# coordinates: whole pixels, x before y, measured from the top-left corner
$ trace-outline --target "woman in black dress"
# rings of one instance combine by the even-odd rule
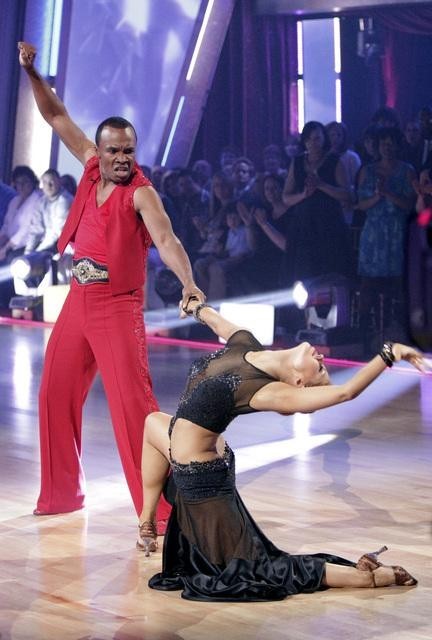
[[[248,601],[277,600],[298,592],[311,592],[328,587],[370,587],[394,584],[415,585],[416,580],[400,567],[387,567],[380,564],[375,554],[366,554],[356,563],[330,554],[292,555],[277,548],[265,537],[246,509],[235,487],[234,454],[220,435],[235,416],[257,411],[273,410],[285,415],[297,412],[312,412],[356,397],[392,363],[404,359],[422,370],[422,355],[412,348],[399,344],[386,343],[379,354],[343,385],[331,385],[322,355],[307,342],[290,349],[273,351],[264,349],[251,333],[232,324],[207,305],[191,300],[186,311],[206,324],[219,336],[227,340],[225,347],[193,362],[185,391],[174,417],[160,412],[151,414],[146,421],[142,468],[145,498],[145,506],[140,519],[138,546],[147,553],[156,550],[155,508],[170,466],[176,490],[175,499],[164,542],[162,571],[151,578],[149,587],[162,590],[182,590],[182,598],[194,600],[219,601]]]
[[[284,268],[289,285],[298,280],[310,279],[330,273],[349,276],[353,273],[353,259],[348,227],[343,216],[343,206],[351,206],[353,197],[346,169],[338,155],[330,151],[330,145],[326,129],[320,122],[310,121],[304,126],[301,136],[304,153],[296,157],[290,166],[284,189],[283,198],[288,210],[287,215],[287,239],[284,257]]]

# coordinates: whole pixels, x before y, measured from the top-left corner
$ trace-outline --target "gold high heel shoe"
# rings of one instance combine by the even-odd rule
[[[151,553],[155,552],[158,548],[157,534],[156,523],[153,521],[145,521],[139,525],[139,536],[137,540],[136,545],[137,549],[143,551],[145,556],[149,557]]]
[[[378,555],[388,550],[388,546],[384,545],[377,551],[369,553],[363,554],[359,559],[355,567],[359,570],[368,571],[372,571],[383,565],[377,559]]]
[[[381,587],[394,585],[399,586],[414,586],[419,582],[401,566],[385,566],[380,564],[380,566],[376,569],[371,571],[374,587]],[[375,572],[381,568],[379,567],[386,568],[393,570],[394,582],[387,584],[376,584]]]

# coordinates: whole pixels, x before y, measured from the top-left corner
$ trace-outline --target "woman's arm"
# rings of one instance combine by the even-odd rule
[[[285,251],[287,246],[287,240],[285,236],[281,233],[271,224],[269,220],[266,212],[262,209],[255,209],[254,215],[256,222],[261,229],[267,236],[280,250]]]
[[[216,335],[225,340],[228,340],[234,333],[243,328],[225,319],[213,308],[209,305],[205,304],[201,304],[199,300],[190,300],[187,307],[183,307],[183,312],[189,315],[193,314],[196,319],[209,327]],[[194,313],[195,309],[198,309],[198,314]]]
[[[288,208],[290,208],[294,206],[303,200],[311,194],[305,190],[299,193],[295,193],[294,160],[290,165],[287,177],[285,183],[283,193],[283,201]]]
[[[311,387],[297,387],[281,382],[270,383],[258,391],[253,397],[250,404],[255,410],[272,410],[284,414],[290,414],[298,412],[308,413],[354,399],[385,371],[386,365],[381,356],[377,355],[370,362],[365,365],[348,381],[340,385],[319,386]],[[405,360],[421,371],[424,371],[423,355],[411,347],[397,343],[392,346],[395,362]]]
[[[380,194],[375,191],[375,192],[372,196],[358,197],[356,208],[362,211],[366,211],[371,208],[375,206],[382,198]],[[366,180],[366,167],[364,166],[359,170],[358,181],[358,185],[357,189],[359,193],[360,192]]]

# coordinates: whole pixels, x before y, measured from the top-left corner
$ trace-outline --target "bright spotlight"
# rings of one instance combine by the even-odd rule
[[[297,281],[294,285],[292,295],[294,302],[299,309],[304,309],[307,303],[309,295],[304,285],[301,281]]]
[[[19,257],[12,261],[10,268],[10,272],[12,276],[20,279],[25,280],[29,275],[31,271],[31,265],[29,261],[24,257]]]

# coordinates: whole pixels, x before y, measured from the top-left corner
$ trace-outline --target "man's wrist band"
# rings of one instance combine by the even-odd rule
[[[394,362],[395,362],[395,356],[393,352],[393,343],[391,342],[385,342],[380,352],[379,353],[380,356],[383,360],[387,367],[392,367]]]
[[[193,315],[196,321],[197,321],[203,324],[207,324],[206,323],[200,316],[202,309],[207,307],[211,308],[211,305],[210,305],[206,303],[201,303],[195,307],[193,311]]]

